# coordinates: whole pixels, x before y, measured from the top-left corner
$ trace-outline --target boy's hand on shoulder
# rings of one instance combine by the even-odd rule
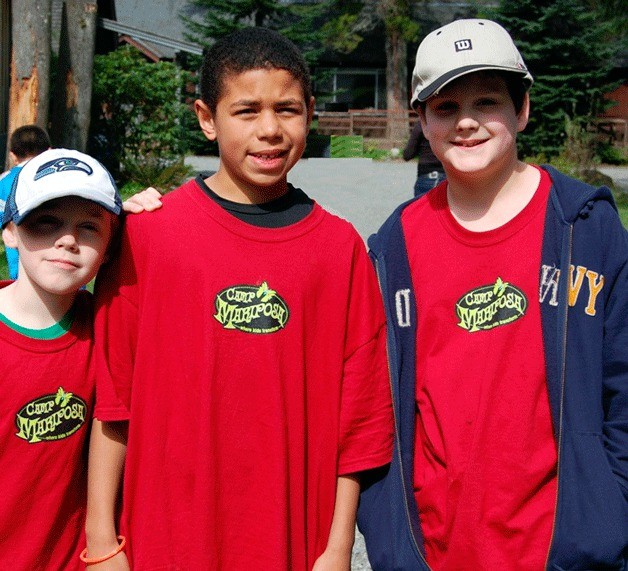
[[[352,553],[349,549],[348,553],[346,550],[340,551],[328,548],[323,553],[316,561],[311,571],[350,571],[351,567],[351,557]]]
[[[123,210],[127,213],[140,213],[144,211],[150,212],[155,210],[161,208],[162,204],[161,199],[161,194],[154,187],[149,187],[132,196],[122,203]]]

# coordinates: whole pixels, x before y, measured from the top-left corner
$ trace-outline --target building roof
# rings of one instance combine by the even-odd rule
[[[196,9],[190,6],[189,0],[110,0],[114,5],[115,20],[111,18],[99,18],[99,24],[102,28],[119,33],[122,39],[131,43],[152,59],[173,59],[178,51],[201,54],[203,49],[186,38],[186,27],[181,16],[193,16]]]

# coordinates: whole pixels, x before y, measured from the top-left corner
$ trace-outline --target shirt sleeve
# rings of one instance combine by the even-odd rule
[[[354,268],[348,313],[346,345],[340,415],[340,438],[338,474],[344,475],[374,468],[387,464],[391,461],[393,426],[391,396],[386,347],[385,318],[381,296],[374,271],[365,250],[357,248],[354,258]]]
[[[131,392],[134,360],[137,335],[137,279],[128,234],[124,232],[121,247],[121,256],[102,268],[97,279],[95,291],[96,295],[95,335],[96,397],[95,416],[101,421],[113,421],[128,420],[131,406]]]

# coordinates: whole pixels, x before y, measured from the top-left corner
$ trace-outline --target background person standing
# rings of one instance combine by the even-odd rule
[[[418,156],[417,178],[414,187],[414,197],[419,196],[432,189],[445,179],[445,175],[442,165],[432,151],[429,142],[424,135],[422,131],[420,121],[417,121],[413,128],[409,139],[403,153],[403,157],[406,162]]]

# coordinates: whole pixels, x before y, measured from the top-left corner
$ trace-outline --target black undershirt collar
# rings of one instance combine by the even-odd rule
[[[223,198],[218,195],[205,183],[203,175],[199,174],[196,179],[197,184],[210,198],[225,210],[240,220],[255,226],[267,228],[279,228],[291,225],[303,219],[313,210],[314,202],[304,192],[288,183],[288,191],[280,197],[271,201],[260,204],[241,204]]]

